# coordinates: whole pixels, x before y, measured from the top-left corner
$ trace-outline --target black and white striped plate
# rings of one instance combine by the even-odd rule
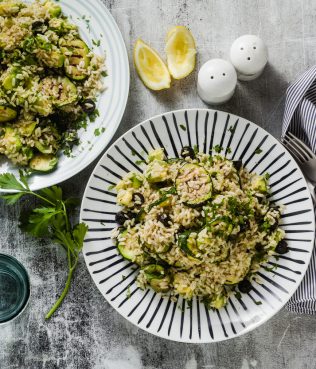
[[[193,109],[170,112],[150,119],[136,126],[115,142],[98,163],[89,181],[83,199],[81,211],[81,220],[87,223],[89,227],[83,250],[86,263],[93,280],[107,301],[124,317],[139,327],[151,333],[171,340],[196,343],[221,341],[240,335],[257,327],[274,315],[284,305],[294,292],[303,278],[309,262],[313,245],[315,224],[312,202],[303,175],[294,160],[278,141],[261,128],[244,119],[224,112],[204,109]],[[253,281],[253,289],[247,294],[243,294],[241,299],[230,297],[228,305],[218,311],[207,310],[204,305],[195,300],[190,305],[180,297],[177,302],[162,297],[151,289],[142,292],[134,283],[138,273],[137,266],[125,260],[119,255],[111,238],[111,230],[116,226],[114,218],[119,208],[116,204],[116,193],[110,187],[129,171],[142,171],[143,165],[139,162],[144,160],[151,149],[164,147],[169,157],[178,157],[183,145],[198,146],[200,151],[212,153],[212,148],[216,145],[223,147],[222,153],[230,159],[241,159],[247,168],[260,174],[270,172],[271,201],[287,206],[282,215],[281,227],[285,230],[290,252],[285,255],[271,257],[266,269],[262,268],[258,273],[259,283]]]

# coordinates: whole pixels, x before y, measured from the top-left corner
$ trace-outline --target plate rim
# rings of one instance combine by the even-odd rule
[[[123,98],[121,106],[121,110],[115,123],[112,127],[110,134],[106,136],[105,144],[101,145],[100,150],[91,150],[90,152],[89,159],[85,162],[83,166],[81,165],[77,168],[75,170],[71,169],[65,172],[61,172],[57,179],[53,177],[47,180],[47,183],[44,185],[37,185],[35,180],[35,183],[30,185],[30,189],[33,191],[37,191],[47,187],[57,185],[79,174],[101,155],[103,156],[104,151],[110,143],[113,137],[117,131],[122,121],[123,116],[125,112],[129,96],[130,90],[130,79],[131,81],[129,59],[126,45],[123,36],[115,19],[105,4],[102,0],[94,0],[102,7],[104,12],[109,19],[112,24],[119,39],[121,50],[123,53],[123,62],[124,68],[126,72],[126,83],[127,83],[125,96]],[[16,193],[16,190],[8,190],[0,188],[0,193]],[[46,175],[45,174],[37,173],[35,174],[42,177]],[[105,139],[101,134],[98,139]],[[19,170],[24,168],[17,166],[16,169]],[[99,97],[97,95],[97,100]],[[10,173],[9,171],[6,173]]]
[[[312,218],[313,234],[312,240],[314,240],[311,252],[309,254],[308,262],[306,262],[304,272],[297,278],[297,286],[294,292],[287,297],[281,305],[281,306],[274,311],[272,315],[267,314],[264,318],[234,335],[217,339],[203,340],[204,339],[197,340],[193,338],[191,339],[181,338],[181,340],[175,339],[169,336],[164,336],[150,330],[150,328],[143,327],[139,325],[123,315],[114,305],[111,301],[106,298],[98,287],[93,277],[92,272],[88,266],[88,261],[85,253],[83,251],[84,260],[92,281],[104,299],[114,310],[117,313],[126,320],[138,328],[161,339],[165,339],[173,342],[197,344],[214,343],[227,341],[241,336],[252,331],[265,323],[279,313],[281,309],[285,306],[297,290],[305,276],[311,261],[312,252],[315,245],[315,208],[314,208],[310,192],[309,192],[305,177],[300,168],[291,154],[282,144],[281,142],[270,133],[260,126],[253,122],[247,119],[232,113],[217,109],[201,108],[189,108],[187,109],[183,108],[181,109],[173,110],[157,114],[151,117],[146,119],[127,130],[110,145],[96,164],[87,182],[82,198],[79,217],[81,223],[82,222],[83,214],[83,203],[89,189],[90,183],[97,168],[99,168],[101,163],[106,157],[107,154],[111,149],[115,145],[125,136],[133,130],[147,122],[168,114],[193,111],[214,112],[212,113],[218,112],[228,114],[233,118],[242,119],[252,124],[256,127],[258,127],[280,144],[283,148],[290,156],[305,184],[306,184],[308,195],[308,200],[312,210],[313,220]]]

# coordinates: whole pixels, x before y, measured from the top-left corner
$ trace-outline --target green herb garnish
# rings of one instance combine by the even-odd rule
[[[185,131],[186,131],[186,129],[185,125],[181,124],[179,125],[182,130]]]
[[[258,148],[255,150],[255,154],[259,154],[263,152],[262,151],[260,148]]]
[[[98,48],[100,46],[101,42],[100,40],[92,40],[93,45],[97,46]]]
[[[20,221],[20,228],[23,230],[36,237],[48,237],[63,247],[67,254],[68,268],[68,277],[63,292],[45,317],[47,320],[51,317],[61,305],[69,290],[73,274],[77,266],[80,252],[82,250],[84,238],[88,229],[87,225],[83,223],[72,225],[69,218],[69,211],[78,205],[78,199],[70,198],[64,200],[62,190],[60,186],[54,186],[34,192],[29,188],[26,175],[20,170],[20,174],[19,181],[12,173],[5,173],[0,175],[0,188],[4,190],[14,190],[18,192],[14,193],[8,193],[0,196],[2,198],[6,200],[7,204],[12,205],[25,196],[31,196],[39,200],[39,205],[21,216]]]
[[[215,147],[213,148],[216,153],[220,153],[223,149],[220,145],[215,145],[217,146],[213,146]]]

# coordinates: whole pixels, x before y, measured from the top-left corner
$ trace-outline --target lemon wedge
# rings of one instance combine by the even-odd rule
[[[168,32],[166,41],[166,45],[165,49],[167,56],[167,63],[169,71],[173,78],[178,79],[184,78],[192,72],[195,67],[196,51],[195,42],[193,37],[190,31],[186,27],[182,26],[175,26]]]
[[[153,90],[158,90],[165,89],[170,87],[171,79],[170,74],[167,67],[157,52],[144,42],[140,39],[138,39],[135,44],[134,49],[134,61],[136,69],[139,75],[145,86]]]

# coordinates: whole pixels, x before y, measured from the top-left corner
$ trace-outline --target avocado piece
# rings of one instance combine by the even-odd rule
[[[22,147],[22,143],[19,135],[18,134],[16,129],[7,126],[5,129],[4,135],[2,138],[2,142],[4,145],[7,151],[12,152],[18,152]]]
[[[168,179],[168,172],[169,166],[165,161],[159,160],[154,160],[148,164],[147,168],[145,172],[145,176],[148,182],[151,183],[155,183],[162,182]]]
[[[265,176],[254,176],[252,180],[252,187],[253,189],[258,191],[262,193],[267,193],[268,191],[268,187],[267,180]]]
[[[118,204],[123,206],[127,206],[127,207],[132,205],[133,203],[132,197],[133,193],[131,190],[128,190],[120,189],[117,195],[117,202]]]
[[[226,304],[226,297],[222,295],[219,295],[217,296],[213,299],[212,300],[210,305],[212,308],[219,309],[225,306]]]
[[[155,160],[164,160],[165,156],[164,150],[163,148],[159,148],[154,150],[153,150],[149,152],[148,159],[149,162],[151,162]]]
[[[20,10],[22,6],[22,3],[15,1],[6,1],[0,3],[0,16],[6,17],[7,16],[11,16],[17,14]]]
[[[61,15],[62,11],[61,7],[57,4],[56,4],[52,1],[49,0],[44,3],[44,6],[48,11],[52,18],[53,17],[59,17]]]
[[[30,169],[31,169],[37,172],[45,172],[47,173],[53,171],[56,167],[58,162],[58,158],[53,155],[48,155],[40,153],[33,156],[33,157],[30,161],[29,165]]]
[[[13,108],[8,106],[2,105],[0,105],[0,123],[8,122],[14,120],[17,116],[17,111]]]

